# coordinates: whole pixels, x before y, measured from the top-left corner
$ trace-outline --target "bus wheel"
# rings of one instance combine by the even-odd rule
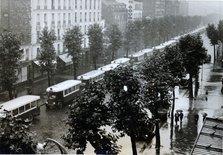
[[[58,102],[58,108],[61,109],[62,109],[62,102]]]
[[[34,118],[32,114],[30,114],[28,119],[31,121],[29,122],[33,121]]]

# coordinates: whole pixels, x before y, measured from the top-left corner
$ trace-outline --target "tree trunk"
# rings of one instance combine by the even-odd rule
[[[189,91],[189,98],[193,98],[193,78],[191,72],[189,75],[189,87],[188,85]]]
[[[128,48],[126,52],[126,56],[128,59],[129,52]]]
[[[77,70],[76,65],[73,61],[73,72],[74,80],[78,79],[77,78]]]
[[[114,59],[114,51],[112,49],[112,60],[111,61],[115,60]]]
[[[214,65],[216,61],[216,56],[215,45],[213,45],[214,47]]]
[[[48,82],[48,86],[51,86],[50,76],[50,72],[48,70],[47,72]]]
[[[132,149],[133,155],[137,155],[136,142],[135,136],[133,132],[130,136],[131,140]]]
[[[13,99],[12,89],[8,89],[9,98],[10,100]]]
[[[194,96],[197,97],[199,88],[199,75],[198,73],[195,77],[195,89]]]
[[[160,148],[160,135],[159,126],[159,122],[160,121],[156,120],[155,127],[156,128],[155,131],[156,139],[156,143],[155,148],[158,149]]]
[[[95,57],[93,61],[94,61],[94,68],[96,71],[97,67],[97,62]]]

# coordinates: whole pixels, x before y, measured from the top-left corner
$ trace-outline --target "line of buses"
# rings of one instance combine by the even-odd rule
[[[144,49],[136,53],[132,54],[130,58],[119,58],[115,60],[111,61],[111,63],[107,65],[101,67],[96,70],[93,70],[84,74],[78,76],[76,80],[67,80],[57,84],[49,87],[46,89],[47,95],[46,107],[51,108],[57,107],[61,108],[65,103],[71,102],[82,89],[90,85],[91,83],[96,82],[103,80],[104,74],[109,71],[117,68],[121,66],[129,65],[136,66],[143,62],[147,58],[151,56],[154,52],[160,52],[164,51],[165,47],[170,46],[174,46],[179,41],[180,37],[175,37],[174,39],[152,48],[153,49]],[[6,112],[11,115],[15,117],[20,117],[31,120],[36,116],[40,114],[40,106],[42,106],[41,100],[40,96],[34,95],[26,95],[19,97],[4,103],[0,105],[0,118],[6,116]],[[205,26],[191,33],[192,34],[196,34],[201,32],[205,30]]]

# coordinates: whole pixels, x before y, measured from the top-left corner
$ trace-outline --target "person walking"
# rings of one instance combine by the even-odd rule
[[[182,123],[183,117],[184,117],[183,112],[180,112],[179,116],[180,118],[180,123]]]
[[[175,114],[175,120],[176,126],[179,120],[179,113],[177,111]]]
[[[199,119],[199,115],[197,113],[194,115],[194,119],[196,123],[197,123]]]

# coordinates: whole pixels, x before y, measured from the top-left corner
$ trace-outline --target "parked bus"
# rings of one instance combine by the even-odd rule
[[[5,117],[7,112],[12,116],[15,117],[20,117],[24,119],[29,119],[27,120],[32,121],[33,117],[40,115],[40,109],[41,103],[40,96],[32,95],[25,95],[20,97],[19,97],[6,102],[2,104],[0,104],[0,117]]]
[[[64,81],[55,85],[48,87],[46,90],[48,96],[47,100],[46,105],[47,108],[51,108],[55,107],[62,108],[63,104],[67,103],[73,100],[80,89],[81,81],[77,80],[68,80]]]
[[[84,85],[88,87],[91,83],[96,82],[101,82],[99,81],[103,80],[105,71],[101,70],[93,70],[89,72],[88,72],[77,77],[78,80],[81,80]]]

